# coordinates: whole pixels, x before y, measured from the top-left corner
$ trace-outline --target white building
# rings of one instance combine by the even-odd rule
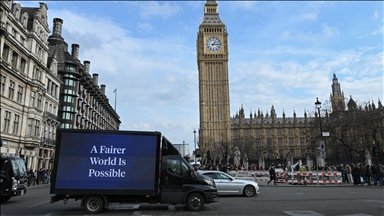
[[[46,4],[40,3],[39,7],[23,7],[18,3],[13,3],[13,1],[0,1],[0,31],[1,35],[0,45],[1,51],[0,102],[0,121],[1,139],[3,142],[1,149],[1,155],[24,156],[27,167],[32,169],[47,168],[51,168],[51,164],[55,148],[55,131],[59,124],[57,118],[61,80],[57,76],[57,69],[53,62],[52,66],[47,65],[48,55],[49,50],[48,43],[48,35],[50,32],[47,20],[47,12],[48,8]]]

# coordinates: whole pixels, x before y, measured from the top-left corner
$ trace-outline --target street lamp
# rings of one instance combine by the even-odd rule
[[[320,113],[321,103],[318,99],[318,97],[316,97],[316,100],[315,105],[318,110],[319,119],[320,127],[321,137],[323,146],[321,146],[321,151],[325,151],[325,140],[323,135],[322,126],[321,115]]]
[[[196,164],[196,131],[195,128],[193,132],[194,134],[194,150],[195,148],[194,157],[194,164]]]

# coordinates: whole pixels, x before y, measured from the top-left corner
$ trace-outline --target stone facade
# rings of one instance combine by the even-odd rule
[[[56,140],[56,131],[58,127],[67,128],[101,129],[118,130],[121,123],[117,114],[110,105],[108,99],[105,95],[105,85],[98,86],[98,75],[94,74],[92,78],[89,74],[89,61],[84,61],[84,65],[78,61],[78,45],[71,46],[75,53],[70,54],[64,51],[67,47],[65,42],[61,35],[62,19],[55,19],[53,34],[48,37],[50,32],[47,20],[47,5],[41,2],[39,7],[23,7],[18,3],[11,1],[1,1],[0,5],[1,61],[0,106],[1,154],[24,157],[27,167],[35,170],[42,168],[52,169]]]
[[[1,148],[1,154],[20,156],[24,157],[28,168],[36,169],[42,167],[49,167],[54,151],[54,141],[55,131],[59,123],[57,119],[57,115],[59,102],[59,89],[61,82],[57,76],[57,72],[56,68],[49,67],[47,63],[48,53],[48,44],[47,39],[50,32],[47,21],[47,12],[48,8],[46,4],[40,2],[40,7],[35,8],[23,7],[19,4],[12,1],[1,1],[1,54],[2,58],[1,71],[1,138],[3,145]]]

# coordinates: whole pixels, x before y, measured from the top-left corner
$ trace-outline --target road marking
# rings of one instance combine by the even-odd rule
[[[27,207],[29,208],[37,206],[45,203],[50,202],[50,200],[48,200],[43,202]]]
[[[283,212],[291,216],[299,216],[303,215],[316,216],[324,216],[324,215],[311,211],[285,211]]]

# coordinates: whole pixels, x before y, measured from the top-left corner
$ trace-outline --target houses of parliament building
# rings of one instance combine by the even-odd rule
[[[236,151],[240,153],[243,163],[243,159],[263,165],[266,160],[273,161],[289,157],[299,159],[305,158],[309,156],[314,159],[318,153],[317,147],[320,139],[319,117],[317,113],[311,114],[304,111],[304,117],[298,117],[294,111],[293,117],[286,117],[285,112],[281,117],[277,117],[273,104],[270,111],[264,114],[260,109],[254,113],[245,113],[243,106],[231,118],[230,113],[228,66],[229,53],[228,48],[228,33],[225,23],[219,18],[218,3],[213,0],[206,0],[204,7],[204,17],[200,23],[196,41],[199,88],[199,113],[200,123],[198,144],[201,151],[201,159],[203,164],[210,163],[223,163],[232,162]],[[345,110],[345,99],[336,75],[334,73],[330,99],[332,112]],[[326,112],[324,118],[329,118],[330,113]],[[348,104],[355,103],[351,97]],[[379,106],[383,107],[379,100]]]

